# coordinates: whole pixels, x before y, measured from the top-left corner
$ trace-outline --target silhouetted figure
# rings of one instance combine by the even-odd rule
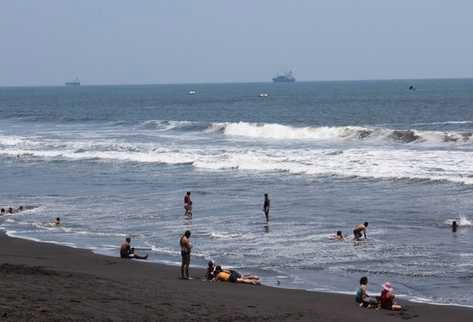
[[[264,196],[264,201],[263,210],[265,214],[266,220],[268,222],[269,222],[269,218],[270,204],[270,200],[267,193],[265,193]]]
[[[458,226],[456,221],[453,221],[452,224],[452,232],[456,232],[457,230],[457,228]]]

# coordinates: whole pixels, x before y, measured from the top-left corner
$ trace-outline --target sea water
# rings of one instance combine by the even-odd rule
[[[267,285],[339,292],[353,292],[361,276],[368,276],[372,293],[378,292],[385,281],[393,283],[397,294],[436,303],[473,305],[473,80],[324,82],[184,85],[0,88],[0,207],[31,206],[35,208],[0,219],[1,228],[13,236],[91,249],[98,253],[117,256],[120,244],[127,235],[153,261],[178,265],[180,260],[178,238],[186,230],[191,230],[194,248],[191,264],[204,267],[209,259],[241,271],[259,274]],[[354,225],[369,221],[367,242],[353,243],[351,236]],[[193,218],[184,217],[183,198],[186,191],[192,191]],[[266,225],[262,208],[265,192],[271,199],[270,223]],[[338,230],[350,236],[347,241],[335,241],[328,238]],[[49,225],[56,216],[61,218],[64,226],[56,227]],[[454,219],[461,225],[453,234],[449,225]],[[258,97],[261,92],[269,93],[269,97]],[[416,91],[407,89],[413,84]]]

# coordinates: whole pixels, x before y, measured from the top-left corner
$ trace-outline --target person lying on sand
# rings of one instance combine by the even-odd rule
[[[122,243],[120,250],[120,256],[121,258],[138,259],[146,259],[148,258],[148,254],[147,254],[144,256],[140,256],[134,253],[134,248],[132,248],[130,244],[131,242],[131,238],[127,237],[124,243]]]
[[[389,282],[387,282],[382,285],[382,289],[380,299],[379,297],[381,308],[389,310],[398,311],[402,309],[401,305],[397,304],[395,301],[394,289],[393,288]]]
[[[356,225],[353,231],[354,236],[354,240],[359,241],[363,235],[365,240],[366,239],[367,239],[366,233],[368,225],[368,222],[363,223],[365,224],[360,224]]]
[[[340,231],[337,231],[335,235],[331,235],[329,238],[329,239],[336,240],[344,240],[345,237],[343,236],[342,231],[338,230]]]
[[[215,280],[217,281],[237,283],[242,283],[246,284],[259,285],[261,284],[260,279],[258,276],[250,275],[242,275],[236,271],[232,270],[223,270],[220,266],[216,266],[215,271]]]
[[[360,280],[360,286],[357,290],[355,296],[355,301],[361,306],[359,307],[373,308],[377,308],[378,306],[378,300],[374,297],[370,297],[367,292],[368,280],[368,278],[364,276]]]

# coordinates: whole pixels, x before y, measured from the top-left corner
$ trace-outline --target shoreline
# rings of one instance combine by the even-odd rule
[[[254,286],[202,281],[204,269],[191,267],[191,275],[198,278],[190,281],[178,280],[178,267],[151,262],[127,260],[93,253],[89,250],[11,237],[1,230],[0,239],[2,246],[0,250],[0,286],[3,291],[0,296],[0,314],[4,319],[13,321],[42,320],[102,320],[121,321],[152,320],[177,321],[181,320],[200,321],[259,321],[263,320],[284,321],[362,321],[369,322],[411,320],[429,322],[453,320],[458,321],[472,321],[473,309],[449,305],[435,305],[399,300],[406,310],[400,312],[362,309],[355,304],[353,295],[263,286]]]
[[[69,248],[82,250],[91,252],[93,255],[102,256],[113,258],[117,257],[99,252],[91,248],[82,248],[55,241],[44,241],[34,238],[13,236],[14,234],[10,235],[7,231],[0,229],[0,235],[4,234],[6,237],[25,240],[37,243],[42,243],[60,246]],[[420,300],[416,300],[416,297],[410,297],[406,295],[398,294],[397,298],[403,302],[421,304],[437,306],[456,307],[469,309],[473,309],[473,305],[468,305],[453,303],[443,303],[431,301],[427,298],[426,301]],[[263,286],[278,289],[296,290],[326,294],[342,295],[347,296],[352,296],[354,292],[346,291],[324,290],[308,289],[293,287],[280,287],[268,284],[266,284],[263,279],[262,284]],[[173,265],[169,263],[149,260],[148,259],[147,263],[172,267],[179,271],[179,264]],[[191,269],[201,271],[201,275],[205,274],[206,267],[202,266],[192,266]]]

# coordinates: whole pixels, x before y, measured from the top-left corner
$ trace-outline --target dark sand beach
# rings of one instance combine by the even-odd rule
[[[355,304],[352,296],[255,286],[230,284],[202,281],[204,270],[192,269],[191,273],[195,278],[189,281],[179,280],[177,267],[96,255],[87,250],[76,249],[45,243],[39,243],[9,237],[2,233],[0,239],[0,319],[7,321],[233,321],[363,321],[371,322],[412,320],[417,322],[454,321],[473,321],[473,309],[450,306],[440,306],[402,302],[407,309],[401,312],[361,309]]]

